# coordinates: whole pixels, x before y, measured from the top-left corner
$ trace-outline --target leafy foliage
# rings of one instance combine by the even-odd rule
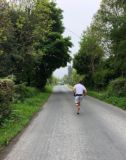
[[[9,86],[3,89],[0,88],[0,121],[8,117],[11,111],[10,104],[11,104],[12,96],[14,101],[22,101],[26,98],[30,97],[35,94],[35,90],[31,90],[31,86],[43,89],[46,84],[47,80],[51,77],[53,71],[58,68],[67,64],[71,60],[70,55],[69,49],[72,45],[70,38],[63,36],[64,28],[62,21],[63,18],[61,9],[57,7],[56,3],[48,0],[30,0],[14,1],[0,0],[0,77],[3,78],[9,75],[15,77],[14,81],[16,85],[14,89]],[[0,81],[0,85],[3,86],[3,82]],[[9,82],[6,84],[9,85]]]
[[[108,87],[108,93],[111,95],[120,96],[118,97],[125,96],[126,96],[126,78],[120,77],[116,79],[115,79],[112,81],[110,83]]]
[[[98,90],[101,89],[105,89],[108,85],[110,82],[110,86],[117,81],[121,86],[122,83],[116,78],[121,77],[126,78],[126,62],[125,64],[126,58],[125,54],[126,52],[126,2],[123,0],[102,0],[100,8],[96,14],[94,15],[93,20],[90,26],[84,33],[80,43],[80,48],[79,52],[75,55],[74,62],[74,67],[77,71],[79,73],[83,75],[85,75],[85,79],[87,83],[88,86]],[[123,87],[126,88],[124,82],[123,85],[118,93],[121,93],[120,95],[124,96],[123,92]],[[116,91],[115,95],[117,92],[117,90],[114,91],[114,86],[113,84],[113,89],[111,87],[108,89],[111,93]],[[117,79],[115,82],[112,80]],[[112,89],[113,91],[110,91],[110,88]],[[122,93],[121,92],[122,89]]]
[[[57,7],[55,2],[51,2],[47,0],[42,0],[44,1],[39,0],[30,2],[26,0],[18,3],[7,3],[6,0],[2,0],[2,12],[1,16],[2,20],[0,26],[1,41],[0,60],[0,76],[4,77],[12,74],[16,76],[16,84],[25,83],[29,86],[34,86],[39,88],[43,88],[46,84],[47,80],[52,74],[53,71],[58,68],[66,65],[69,60],[70,62],[69,48],[72,45],[69,37],[64,38],[62,34],[64,29],[62,22],[62,10]]]
[[[13,96],[14,90],[14,85],[12,81],[8,79],[0,79],[0,125],[1,125],[5,118],[9,117],[9,116],[11,112],[11,104]]]
[[[93,31],[90,29],[88,29],[87,32],[85,32],[81,41],[80,45],[80,49],[78,53],[78,54],[75,55],[74,62],[74,67],[77,71],[79,74],[83,74],[85,75],[86,83],[89,85],[93,85],[92,77],[96,70],[99,66],[101,62],[101,60],[103,56],[103,51],[99,44],[98,45],[97,38],[93,35]]]
[[[111,51],[110,53],[111,57],[109,57],[113,60],[111,62],[113,65],[114,70],[115,68],[115,72],[118,72],[118,76],[124,76],[126,75],[125,68],[126,70],[125,60],[126,56],[125,55],[126,37],[125,39],[126,31],[126,2],[122,0],[113,0],[115,1],[109,0],[104,0],[102,3],[101,8],[99,12],[100,12],[100,20],[104,26],[106,33],[108,36],[108,41],[109,39],[111,43],[110,44]]]

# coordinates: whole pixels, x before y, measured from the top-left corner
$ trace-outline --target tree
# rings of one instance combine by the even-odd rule
[[[113,68],[117,77],[122,76],[126,76],[126,68],[125,61],[126,56],[125,56],[126,36],[126,1],[122,0],[103,0],[99,12],[99,22],[101,22],[102,26],[101,25],[102,30],[104,27],[104,32],[107,36],[107,42],[109,45],[110,52],[109,57],[111,59],[111,63],[113,66]]]
[[[7,59],[6,54],[6,45],[9,38],[11,38],[11,34],[12,30],[13,30],[11,21],[9,15],[10,8],[8,4],[5,0],[0,0],[0,13],[1,11],[0,16],[0,75],[2,76],[6,75],[6,71],[8,73],[5,68],[9,66],[8,65],[4,60],[5,59]]]
[[[79,74],[85,75],[86,83],[87,81],[88,85],[92,85],[91,86],[93,85],[93,81],[92,77],[95,72],[99,66],[101,62],[101,60],[103,56],[103,52],[102,48],[98,43],[97,39],[93,34],[92,30],[89,28],[86,33],[85,31],[84,33],[80,43],[80,49],[78,53],[79,54],[76,54],[74,58],[74,62],[73,65],[75,69],[76,69]]]
[[[12,74],[16,76],[16,83],[20,83],[25,82],[29,85],[36,86],[40,88],[44,87],[48,78],[52,75],[52,73],[55,69],[66,65],[67,61],[70,61],[69,48],[72,45],[69,37],[64,38],[62,34],[64,30],[62,19],[63,18],[61,9],[56,6],[56,3],[45,0],[41,1],[41,0],[30,1],[28,0],[18,1],[18,3],[14,2],[7,3],[3,0],[7,8],[3,7],[2,14],[2,25],[0,25],[0,32],[2,36],[1,50],[0,53],[4,53],[0,58],[0,66],[3,66],[0,69],[1,76],[6,76]],[[8,25],[7,23],[8,22],[12,25]]]
[[[125,54],[126,50],[126,34],[126,1],[122,0],[102,0],[102,2],[100,8],[96,14],[94,15],[93,20],[89,28],[90,32],[87,30],[81,41],[80,48],[80,49],[74,60],[74,67],[77,69],[78,73],[85,74],[86,74],[86,76],[90,82],[90,86],[101,87],[106,87],[109,82],[110,81],[116,78],[121,76],[125,77],[126,75],[126,62],[125,64],[126,58]],[[95,57],[95,53],[98,57],[98,59]],[[94,50],[91,48],[93,47],[95,48]],[[97,51],[96,52],[96,48],[99,50]],[[96,54],[99,52],[101,54]],[[98,46],[96,47],[93,45]]]
[[[47,33],[47,34],[44,40],[42,39],[41,39],[37,42],[37,46],[35,43],[35,49],[40,56],[38,61],[39,63],[36,68],[37,68],[36,76],[34,76],[37,77],[36,85],[37,84],[42,87],[46,83],[47,79],[51,76],[53,71],[58,68],[62,66],[62,67],[66,66],[67,62],[71,61],[70,60],[69,49],[72,45],[72,44],[69,37],[64,38],[62,34],[64,29],[62,22],[62,11],[58,8],[57,8],[55,3],[53,2],[51,2],[49,6],[49,7],[51,10],[50,14],[49,12],[51,18],[53,18],[53,22],[51,26],[51,31]]]

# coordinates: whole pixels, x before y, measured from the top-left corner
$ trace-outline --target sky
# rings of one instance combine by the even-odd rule
[[[99,9],[101,0],[56,0],[57,6],[61,8],[63,11],[63,22],[65,29],[64,36],[70,36],[73,44],[73,47],[70,49],[71,53],[70,53],[73,58],[74,54],[78,52],[79,48],[79,44],[83,31],[85,31],[90,24],[92,20],[93,16],[97,11]],[[68,73],[67,68],[66,66],[65,68],[61,68],[56,70],[53,74],[54,76],[58,78],[62,78],[64,75]],[[70,65],[69,63],[68,65]]]

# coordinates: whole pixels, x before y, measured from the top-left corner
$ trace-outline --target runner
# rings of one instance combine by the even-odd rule
[[[79,83],[74,86],[73,90],[75,98],[75,102],[77,109],[77,114],[81,113],[80,112],[80,103],[82,100],[84,95],[85,97],[87,95],[87,91],[86,87],[82,84],[82,81],[79,82]]]

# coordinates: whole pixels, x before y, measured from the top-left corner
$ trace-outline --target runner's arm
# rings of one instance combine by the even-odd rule
[[[83,92],[84,96],[88,95],[87,94],[87,90],[85,86]]]
[[[75,97],[76,91],[76,89],[74,85],[73,89],[73,93]]]

